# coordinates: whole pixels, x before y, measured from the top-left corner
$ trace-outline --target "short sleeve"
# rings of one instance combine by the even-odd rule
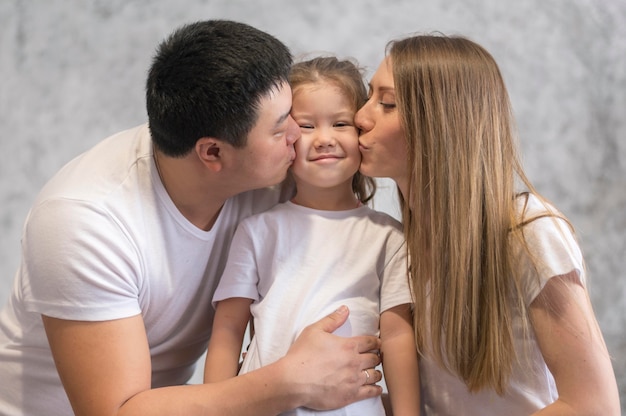
[[[380,311],[381,313],[390,308],[400,305],[413,303],[408,280],[407,257],[406,245],[403,241],[400,245],[395,245],[396,249],[389,253],[388,260],[384,268],[381,286],[381,298]]]
[[[234,297],[238,297],[249,298],[258,302],[259,298],[257,286],[259,280],[258,273],[258,269],[254,247],[254,241],[247,225],[250,221],[244,220],[238,227],[235,232],[230,249],[227,262],[221,278],[213,297],[213,306],[221,300]]]
[[[27,220],[22,240],[23,250],[23,277],[21,281],[25,304],[29,311],[63,319],[94,321],[114,319],[136,315],[140,312],[138,301],[138,287],[139,263],[136,248],[109,215],[89,204],[69,199],[52,199],[34,207]]]
[[[529,249],[529,254],[521,248],[517,249],[522,259],[523,274],[522,285],[524,292],[526,305],[530,305],[546,284],[550,278],[575,271],[581,285],[585,286],[583,258],[580,248],[574,236],[567,223],[558,217],[546,216],[532,221],[525,225],[523,234]]]

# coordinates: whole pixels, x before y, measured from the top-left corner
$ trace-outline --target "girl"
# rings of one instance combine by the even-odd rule
[[[400,224],[388,215],[375,211],[364,205],[374,194],[373,180],[358,173],[361,158],[358,146],[358,132],[353,122],[354,114],[367,97],[359,68],[349,61],[340,61],[333,57],[323,57],[295,64],[290,75],[293,97],[292,116],[301,128],[302,136],[295,144],[296,158],[291,169],[297,192],[290,201],[242,222],[235,235],[225,271],[214,297],[217,307],[205,368],[205,382],[212,382],[236,375],[243,336],[251,313],[253,318],[254,334],[242,366],[241,374],[266,365],[282,357],[302,329],[319,317],[345,303],[351,310],[349,321],[337,330],[336,334],[346,336],[378,333],[380,320],[381,355],[394,415],[419,415],[419,383],[417,358],[411,321],[411,298],[406,275],[406,250]],[[358,402],[328,414],[368,416],[385,414],[380,398]],[[377,370],[368,370],[356,375],[369,385],[382,377]],[[301,408],[291,414],[312,414],[311,410]]]

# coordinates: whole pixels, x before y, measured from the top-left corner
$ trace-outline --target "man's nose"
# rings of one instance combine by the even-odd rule
[[[289,145],[293,145],[301,136],[301,132],[300,128],[293,118],[293,117],[289,116],[288,120],[289,124],[287,130],[286,137],[288,146]]]

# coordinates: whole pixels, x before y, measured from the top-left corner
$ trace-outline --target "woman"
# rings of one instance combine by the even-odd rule
[[[415,302],[414,323],[422,383],[422,400],[426,414],[483,415],[620,414],[617,386],[608,353],[588,298],[584,262],[569,221],[536,192],[523,171],[514,141],[514,124],[507,91],[495,60],[481,46],[461,37],[415,36],[390,43],[386,56],[371,81],[368,101],[354,118],[361,131],[362,174],[375,177],[388,177],[395,180],[402,198],[404,228],[410,260],[409,272]]]

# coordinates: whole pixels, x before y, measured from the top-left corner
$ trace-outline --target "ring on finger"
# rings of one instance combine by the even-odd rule
[[[370,378],[370,375],[367,369],[363,369],[365,370],[361,370],[365,373],[366,377],[365,384],[367,384]]]

